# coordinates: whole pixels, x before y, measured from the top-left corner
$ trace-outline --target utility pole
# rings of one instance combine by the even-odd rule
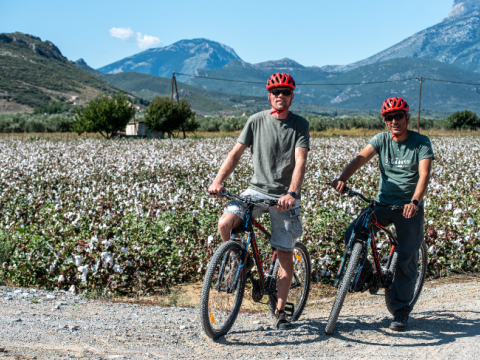
[[[175,90],[177,102],[178,104],[179,100],[178,89],[175,74],[175,72],[172,73],[171,91],[171,101],[173,101],[173,97],[174,87],[175,89]]]
[[[423,77],[421,77],[420,80],[419,98],[418,112],[417,125],[417,130],[419,134],[420,132],[420,122],[421,104],[422,87],[423,81]]]

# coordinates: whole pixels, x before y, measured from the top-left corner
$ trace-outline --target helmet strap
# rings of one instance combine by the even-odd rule
[[[398,138],[405,134],[406,133],[408,129],[408,125],[409,121],[407,121],[405,130],[401,133],[402,134],[396,135],[392,134],[391,142],[392,141],[393,141],[394,138]]]
[[[274,113],[279,114],[280,114],[284,112],[288,111],[290,106],[285,109],[283,110],[277,110],[272,107],[271,111],[270,112],[271,115],[276,114]]]

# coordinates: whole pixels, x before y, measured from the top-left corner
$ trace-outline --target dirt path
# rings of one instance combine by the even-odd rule
[[[457,282],[427,283],[411,318],[409,331],[404,333],[394,332],[388,329],[391,320],[384,303],[383,293],[377,296],[358,294],[348,297],[334,334],[330,337],[324,334],[325,323],[332,305],[333,298],[313,300],[293,330],[286,332],[273,330],[271,318],[265,313],[252,315],[241,314],[234,327],[228,335],[216,341],[204,337],[198,318],[198,309],[192,308],[150,306],[87,300],[61,292],[40,292],[34,293],[19,289],[0,289],[0,348],[4,348],[6,352],[0,352],[0,358],[25,359],[63,359],[74,358],[91,359],[196,358],[303,359],[336,358],[340,359],[385,358],[408,359],[453,359],[480,358],[480,282],[476,279],[454,279]]]

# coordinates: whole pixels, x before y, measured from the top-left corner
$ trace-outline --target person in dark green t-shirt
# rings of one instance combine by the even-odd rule
[[[243,153],[247,148],[251,149],[254,171],[253,176],[246,191],[242,192],[241,196],[249,196],[256,200],[264,200],[273,199],[278,200],[279,206],[265,207],[256,206],[251,214],[255,218],[268,211],[271,221],[271,245],[276,249],[280,267],[277,280],[277,291],[278,299],[276,312],[277,328],[285,330],[292,327],[285,312],[285,307],[294,271],[293,254],[296,239],[302,235],[301,212],[300,206],[301,188],[304,179],[309,143],[309,122],[288,110],[294,98],[295,81],[288,73],[275,73],[267,81],[268,98],[272,108],[253,115],[249,118],[240,135],[234,148],[227,157],[209,188],[209,193],[215,196],[225,189],[222,184],[235,169]],[[246,209],[243,203],[235,200],[228,203],[218,223],[218,229],[223,241],[228,241],[231,235],[231,231],[242,224]],[[253,261],[247,259],[246,267],[253,266]]]
[[[385,124],[390,131],[376,135],[354,160],[350,162],[339,177],[332,182],[332,186],[340,193],[344,192],[346,182],[355,172],[372,159],[375,154],[379,155],[379,166],[381,175],[378,194],[376,200],[382,203],[401,205],[405,207],[402,215],[384,207],[378,207],[374,209],[377,221],[383,226],[395,225],[398,241],[398,260],[391,291],[391,299],[395,312],[395,318],[390,326],[392,330],[402,331],[407,328],[408,318],[412,309],[410,305],[413,298],[416,279],[419,250],[424,238],[423,228],[424,216],[423,199],[427,191],[434,154],[429,137],[407,129],[410,118],[409,107],[403,98],[395,97],[386,100],[382,106],[382,114]],[[367,282],[372,278],[373,268],[371,264],[367,259],[360,280]],[[361,222],[357,219],[348,228],[344,238],[346,244],[353,231],[357,230]]]

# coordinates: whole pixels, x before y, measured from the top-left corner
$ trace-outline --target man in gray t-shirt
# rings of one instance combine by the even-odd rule
[[[333,181],[332,185],[340,194],[344,190],[346,181],[375,155],[379,155],[379,166],[381,175],[378,194],[376,200],[383,203],[405,206],[402,215],[384,207],[374,207],[376,220],[384,227],[394,223],[398,239],[398,260],[391,289],[391,300],[395,313],[395,319],[389,327],[393,330],[402,331],[406,329],[415,289],[419,251],[424,239],[423,227],[424,217],[423,199],[427,191],[434,154],[429,138],[416,132],[407,130],[410,117],[408,104],[402,98],[394,97],[386,100],[382,106],[382,114],[385,123],[390,131],[376,135],[354,160],[349,163],[338,179]],[[344,237],[345,244],[349,241],[352,233],[360,234],[361,217],[354,221],[347,230]],[[373,271],[371,263],[367,260],[360,276],[360,286],[370,280]]]
[[[300,210],[301,187],[304,179],[307,156],[309,148],[309,124],[305,119],[288,111],[294,97],[295,82],[289,74],[277,73],[271,76],[267,83],[268,96],[272,109],[255,114],[249,118],[235,146],[222,165],[216,178],[209,188],[209,194],[217,194],[224,190],[222,183],[234,170],[245,150],[251,148],[254,170],[254,174],[246,191],[240,195],[249,196],[255,199],[278,199],[279,206],[266,208],[256,207],[253,212],[253,218],[269,211],[271,222],[271,245],[276,249],[280,266],[277,282],[277,291],[278,299],[276,312],[278,329],[287,329],[292,328],[284,311],[293,273],[293,252],[296,240],[302,233]],[[218,223],[218,228],[223,241],[228,241],[231,236],[231,230],[241,226],[246,209],[239,201],[230,201]]]

